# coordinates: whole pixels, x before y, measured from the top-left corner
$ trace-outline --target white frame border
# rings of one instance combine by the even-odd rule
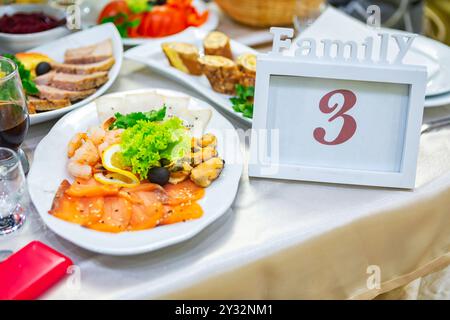
[[[263,159],[258,159],[258,145],[263,145],[267,148],[268,142],[266,137],[256,143],[251,143],[250,150],[249,177],[258,177],[305,181],[400,188],[413,189],[415,185],[420,136],[424,107],[427,76],[426,68],[422,66],[379,64],[370,65],[357,63],[336,63],[332,61],[323,59],[311,60],[304,60],[297,58],[267,54],[258,56],[256,87],[254,107],[253,131],[266,130],[268,126],[267,120],[270,78],[272,76],[295,76],[371,82],[403,84],[410,85],[410,90],[407,114],[402,162],[400,172],[387,172],[316,167],[293,165],[279,164],[277,173],[271,174],[264,173],[264,169],[274,165]]]

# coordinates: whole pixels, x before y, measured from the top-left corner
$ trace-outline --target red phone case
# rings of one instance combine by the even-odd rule
[[[6,260],[0,263],[0,300],[29,300],[36,299],[67,274],[67,268],[73,264],[70,259],[51,248],[35,240],[11,256]]]

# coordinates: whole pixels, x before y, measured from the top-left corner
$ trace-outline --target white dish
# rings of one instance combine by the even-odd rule
[[[444,106],[450,105],[450,92],[445,94],[433,96],[431,97],[427,97],[425,101],[425,108],[443,107]]]
[[[204,47],[202,43],[205,34],[196,30],[189,30],[189,32],[177,35],[133,48],[125,52],[124,56],[129,59],[143,63],[163,75],[167,76],[188,86],[204,96],[220,107],[224,111],[247,124],[251,124],[252,120],[243,116],[242,113],[235,112],[230,101],[231,96],[215,92],[212,88],[209,82],[205,76],[195,76],[184,73],[171,66],[168,61],[161,48],[161,43],[168,41],[177,41],[191,43],[200,48]],[[231,40],[231,46],[234,56],[236,57],[244,53],[257,53],[255,50],[235,41]]]
[[[450,48],[446,45],[432,39],[422,36],[418,36],[415,40],[411,49],[412,50],[427,56],[435,61],[439,66],[439,71],[428,80],[426,93],[427,98],[432,97],[450,92]]]
[[[71,32],[64,26],[56,28],[41,32],[26,34],[16,34],[0,33],[0,52],[15,53],[25,51],[29,49],[63,37]],[[42,12],[57,19],[62,19],[66,17],[66,14],[64,10],[54,8],[44,5],[9,5],[5,6],[0,6],[0,17],[6,14],[11,15],[20,12]]]
[[[181,35],[187,32],[191,29],[206,33],[216,29],[218,25],[219,21],[219,17],[217,12],[213,7],[209,7],[201,0],[194,0],[193,3],[199,12],[202,12],[208,9],[209,11],[209,15],[207,20],[204,24],[199,27],[191,27],[176,35]],[[85,27],[90,27],[97,24],[97,20],[100,13],[109,0],[101,0],[89,5],[91,11],[87,17],[83,17]],[[167,38],[166,36],[162,38],[126,38],[122,39],[124,46],[133,46],[145,44],[149,44],[159,40]]]
[[[85,131],[91,126],[98,125],[95,101],[67,115],[58,122],[36,148],[32,167],[28,176],[28,182],[31,198],[45,224],[58,235],[85,249],[104,254],[113,255],[133,255],[153,251],[188,239],[194,236],[225,213],[234,200],[242,172],[242,156],[239,145],[239,138],[232,125],[222,116],[206,103],[191,97],[189,108],[196,109],[212,109],[212,117],[205,132],[211,132],[217,135],[219,155],[227,162],[224,170],[219,178],[206,191],[206,195],[199,203],[204,210],[204,216],[197,220],[166,226],[159,227],[150,230],[112,234],[93,231],[51,216],[48,212],[52,204],[55,193],[62,180],[67,179],[73,180],[66,171],[67,158],[66,153],[68,143],[72,136],[78,132]],[[185,96],[187,95],[168,90],[154,89],[160,94],[168,96]],[[122,96],[126,94],[141,93],[150,89],[112,94],[116,96]]]
[[[110,38],[112,39],[115,64],[109,72],[109,80],[92,95],[70,106],[56,110],[39,113],[30,115],[30,121],[31,125],[37,124],[57,118],[70,111],[83,106],[100,96],[108,90],[114,82],[119,74],[123,59],[123,48],[120,36],[113,24],[106,24],[75,33],[57,40],[45,45],[29,50],[29,52],[34,52],[46,54],[56,61],[61,62],[64,60],[64,54],[67,49],[91,45]]]
[[[430,74],[430,69],[436,69],[429,77],[427,85],[426,94],[427,99],[443,94],[450,93],[450,47],[442,43],[419,34],[414,41],[410,51],[419,56],[423,57],[423,62],[428,62],[435,65],[435,68],[428,67]],[[407,32],[391,29],[383,28],[384,31],[391,33],[405,33]]]

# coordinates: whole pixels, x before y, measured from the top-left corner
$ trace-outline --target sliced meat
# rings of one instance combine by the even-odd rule
[[[109,39],[97,44],[79,48],[67,50],[65,54],[65,63],[70,64],[89,64],[99,62],[111,58],[113,55],[113,47],[111,39]]]
[[[73,74],[90,74],[105,71],[109,71],[113,66],[116,60],[112,57],[105,60],[96,63],[88,64],[66,64],[51,62],[52,70],[59,72]]]
[[[34,97],[29,96],[31,97],[28,97],[28,108],[30,113],[32,114],[38,112],[42,112],[54,110],[66,107],[71,105],[71,101],[68,99],[53,99],[49,100],[45,99],[41,99]]]
[[[60,73],[56,73],[53,77],[51,81],[51,86],[61,89],[72,91],[80,91],[98,88],[99,87],[108,81],[108,72],[96,72],[96,73],[85,75],[72,74]]]
[[[91,95],[97,91],[95,89],[79,91],[74,91],[64,90],[48,86],[37,85],[39,92],[39,99],[56,100],[64,100],[69,99],[71,102],[81,100]]]
[[[57,88],[70,91],[80,91],[92,89],[99,87],[108,81],[108,72],[98,72],[91,74],[71,74],[55,72],[50,72],[40,76],[35,79],[35,84],[40,85],[51,86]]]
[[[50,85],[52,81],[56,74],[57,73],[52,71],[42,75],[35,78],[34,82],[38,85]]]

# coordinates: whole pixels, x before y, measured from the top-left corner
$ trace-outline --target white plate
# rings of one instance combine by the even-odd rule
[[[427,97],[425,101],[425,107],[428,108],[440,107],[450,105],[450,92],[445,94],[433,96],[431,97]]]
[[[450,92],[450,49],[447,45],[423,36],[418,36],[414,42],[411,50],[412,50],[427,56],[439,65],[439,71],[428,80],[426,93],[427,97],[432,97]]]
[[[161,48],[161,43],[168,41],[177,41],[191,43],[202,49],[203,47],[202,41],[206,34],[195,30],[190,30],[188,32],[170,37],[165,39],[161,39],[152,43],[139,46],[126,51],[124,56],[129,59],[143,63],[163,75],[167,76],[188,86],[204,96],[220,107],[224,111],[247,124],[251,124],[252,120],[244,117],[241,113],[235,112],[230,101],[231,96],[215,92],[212,88],[209,82],[205,76],[193,76],[180,71],[170,65]],[[244,53],[257,53],[255,50],[235,41],[231,40],[231,46],[234,56],[236,57]]]
[[[442,43],[419,34],[414,41],[410,51],[414,52],[415,54],[423,56],[423,62],[429,61],[434,64],[436,68],[436,72],[432,73],[428,80],[426,92],[427,99],[431,97],[433,98],[436,96],[450,93],[450,47]],[[405,33],[407,32],[384,28],[382,29],[389,33]]]
[[[48,214],[56,191],[62,180],[71,179],[66,169],[67,159],[66,152],[68,143],[72,136],[78,132],[86,131],[90,126],[98,125],[95,101],[94,102],[67,115],[58,122],[36,148],[32,167],[28,177],[28,184],[31,198],[41,217],[48,227],[60,236],[83,248],[103,254],[116,255],[133,255],[153,251],[188,239],[194,236],[226,212],[234,200],[242,172],[242,156],[239,145],[239,138],[232,125],[222,116],[214,110],[206,131],[216,134],[218,139],[218,150],[221,157],[225,160],[226,164],[221,176],[206,191],[206,195],[199,203],[204,211],[204,216],[197,220],[166,226],[159,227],[150,230],[112,234],[94,231],[59,219]],[[189,108],[198,109],[213,109],[206,103],[191,97]],[[186,95],[168,90],[152,89],[163,95],[172,96],[184,96]],[[112,94],[115,96],[148,91],[148,89]]]
[[[199,27],[192,27],[185,30],[177,35],[181,35],[187,32],[191,29],[198,30],[205,33],[216,29],[218,25],[219,21],[219,16],[214,7],[208,8],[206,4],[201,0],[194,0],[193,4],[200,13],[208,9],[209,11],[209,15],[207,20],[204,24]],[[100,0],[90,4],[89,5],[91,11],[87,17],[83,17],[84,25],[86,27],[90,27],[96,25],[98,17],[101,11],[105,6],[109,0]],[[134,46],[144,44],[148,44],[161,39],[165,39],[166,37],[161,38],[126,38],[122,39],[124,45],[129,46]]]
[[[120,36],[113,24],[106,24],[72,34],[42,46],[29,50],[29,52],[34,52],[46,54],[58,62],[63,62],[64,58],[64,53],[68,49],[91,45],[102,41],[111,38],[113,43],[113,49],[115,60],[115,64],[109,72],[109,80],[92,95],[68,107],[46,112],[30,115],[30,119],[31,125],[40,123],[57,118],[70,111],[85,105],[100,96],[108,90],[114,82],[119,74],[123,59],[123,48]]]

